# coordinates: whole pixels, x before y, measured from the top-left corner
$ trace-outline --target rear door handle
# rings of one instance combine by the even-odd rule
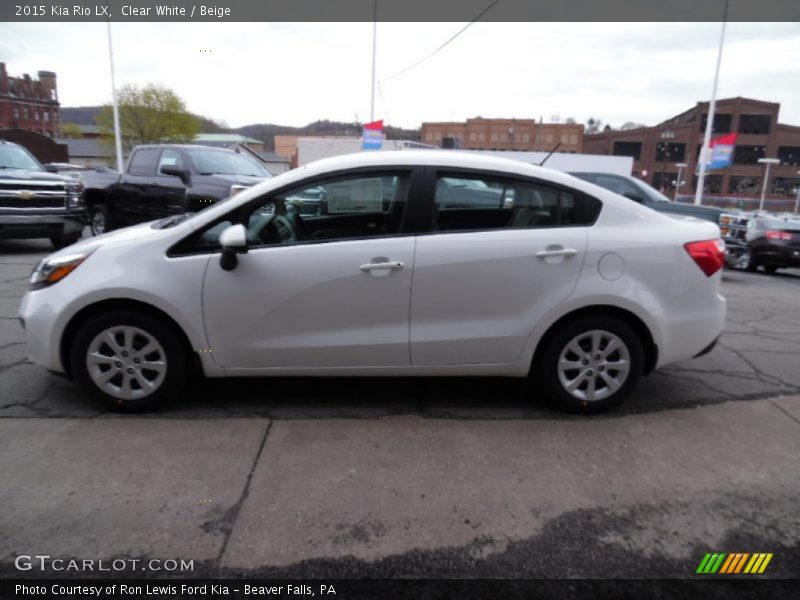
[[[565,256],[573,256],[577,254],[577,250],[570,248],[561,248],[563,249],[544,250],[537,252],[536,255],[537,258],[543,258]]]
[[[383,269],[396,270],[403,269],[405,265],[402,261],[389,261],[388,262],[370,263],[361,265],[360,270],[366,272]]]

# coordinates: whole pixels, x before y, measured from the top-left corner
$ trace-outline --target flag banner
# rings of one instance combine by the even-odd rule
[[[711,140],[709,148],[706,151],[706,170],[722,169],[731,165],[733,160],[733,154],[737,137],[737,133],[722,136]]]
[[[382,147],[383,139],[383,135],[382,131],[383,127],[383,120],[373,122],[363,125],[362,150],[380,150]]]

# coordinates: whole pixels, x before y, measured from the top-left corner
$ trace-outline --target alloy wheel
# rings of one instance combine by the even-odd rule
[[[94,235],[100,235],[106,232],[106,222],[104,214],[99,210],[97,210],[92,213],[91,222],[91,230]]]
[[[558,379],[564,390],[576,399],[589,402],[602,400],[612,395],[624,385],[629,376],[631,365],[630,353],[626,344],[619,336],[604,330],[591,330],[579,334],[570,340],[561,351],[557,364]]]
[[[134,400],[146,397],[158,390],[164,381],[167,371],[167,360],[165,350],[155,337],[140,328],[124,325],[107,328],[97,334],[89,345],[85,357],[88,374],[96,386],[109,395],[121,400]]]

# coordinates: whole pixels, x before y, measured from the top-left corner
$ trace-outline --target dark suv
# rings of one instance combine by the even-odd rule
[[[48,172],[24,147],[0,139],[0,239],[15,239],[48,238],[57,249],[75,242],[80,238],[86,222],[86,214],[81,184],[73,179]]]

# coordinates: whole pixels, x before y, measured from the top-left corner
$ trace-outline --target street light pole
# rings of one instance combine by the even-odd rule
[[[677,201],[677,197],[681,183],[682,172],[684,168],[688,167],[687,163],[677,163],[676,165],[678,169],[677,179],[675,189],[673,201]]]
[[[765,200],[765,196],[768,184],[770,168],[771,164],[780,164],[779,160],[775,158],[761,158],[757,160],[759,164],[765,164],[766,166],[764,179],[761,194],[759,208],[759,213],[762,212]]]

